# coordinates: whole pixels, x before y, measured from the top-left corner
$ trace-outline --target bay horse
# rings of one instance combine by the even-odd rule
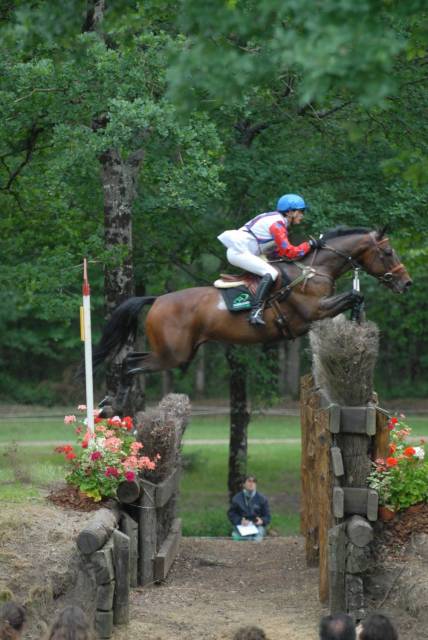
[[[265,308],[265,326],[251,326],[246,312],[232,313],[227,310],[220,290],[212,286],[190,288],[157,296],[136,297],[126,300],[113,313],[103,332],[100,342],[94,350],[93,359],[95,369],[107,356],[117,355],[129,337],[137,332],[139,313],[145,305],[152,305],[146,317],[145,331],[151,350],[147,352],[130,352],[122,363],[122,386],[130,387],[130,376],[140,373],[150,373],[178,367],[185,368],[193,359],[199,346],[209,341],[237,344],[273,343],[282,339],[292,339],[308,332],[313,322],[335,316],[362,303],[363,297],[355,290],[335,295],[335,281],[350,269],[361,269],[395,292],[403,294],[413,282],[385,235],[385,230],[339,227],[325,233],[322,237],[324,245],[297,262],[280,261],[292,283],[289,288],[283,287],[279,276]]]

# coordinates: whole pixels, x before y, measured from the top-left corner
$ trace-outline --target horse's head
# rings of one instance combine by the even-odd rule
[[[358,262],[366,272],[375,277],[386,286],[398,293],[403,293],[411,286],[412,282],[410,276],[405,267],[400,261],[396,253],[390,244],[388,239],[385,235],[386,227],[380,230],[371,232],[369,235],[371,241],[366,249],[362,252],[358,258]]]

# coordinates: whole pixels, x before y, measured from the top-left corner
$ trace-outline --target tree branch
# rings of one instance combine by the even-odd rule
[[[25,166],[29,163],[33,154],[38,136],[42,133],[43,129],[33,125],[33,126],[26,141],[26,153],[24,158],[15,170],[10,175],[6,186],[1,190],[8,191],[12,184],[17,177]]]
[[[13,101],[13,105],[24,100],[31,97],[34,94],[40,92],[65,92],[65,88],[34,88],[31,92]]]

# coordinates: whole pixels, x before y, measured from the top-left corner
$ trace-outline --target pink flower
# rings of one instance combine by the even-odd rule
[[[138,442],[135,442],[131,444],[131,450],[132,454],[136,455],[140,449],[144,448],[143,447],[142,443]]]
[[[99,451],[95,451],[90,455],[91,460],[95,460],[94,461],[99,459],[102,458],[102,453]]]
[[[150,460],[151,459],[146,456],[142,456],[138,461],[138,465],[139,469],[143,469],[154,470],[156,466],[155,462]]]
[[[78,405],[77,409],[80,411],[86,411],[87,407],[85,404],[81,404],[79,405]]]
[[[64,418],[64,423],[67,424],[71,424],[75,422],[76,422],[76,416],[72,415],[66,415]]]
[[[114,453],[120,451],[122,445],[122,441],[118,438],[114,437],[109,437],[111,438],[106,439],[104,445],[107,450]]]
[[[135,480],[136,475],[135,472],[131,471],[128,471],[124,474],[127,481],[131,481]]]
[[[124,468],[127,470],[133,470],[137,469],[139,465],[139,461],[137,457],[135,455],[131,455],[126,458],[123,462]]]
[[[95,427],[95,431],[98,433],[102,433],[106,432],[106,427],[100,424]]]
[[[105,436],[106,438],[110,438],[114,436],[115,434],[116,433],[112,430],[105,430]]]

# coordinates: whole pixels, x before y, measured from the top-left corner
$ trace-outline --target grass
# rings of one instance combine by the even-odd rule
[[[184,457],[188,466],[182,477],[179,509],[183,522],[183,535],[227,536],[231,532],[227,517],[227,481],[228,445],[200,447],[184,445]],[[273,526],[277,532],[284,535],[297,533],[299,526],[298,508],[300,451],[300,445],[267,445],[250,446],[248,468],[259,477],[260,490],[269,497],[273,510]],[[0,502],[25,502],[29,500],[42,500],[44,492],[54,483],[63,481],[66,471],[63,456],[54,453],[51,446],[27,446],[23,443],[0,446]]]
[[[40,446],[36,447],[17,444],[11,444],[0,447],[0,502],[24,502],[30,499],[42,500],[43,491],[48,489],[54,483],[63,481],[65,474],[65,468],[63,456],[54,453],[52,446]]]
[[[209,446],[204,449],[184,445],[185,460],[190,462],[190,466],[184,473],[181,485],[180,508],[180,515],[183,519],[183,535],[220,536],[230,535],[230,526],[226,515],[228,506],[227,487],[228,445]],[[297,534],[299,529],[298,498],[300,491],[300,444],[278,445],[258,445],[251,446],[249,452],[248,469],[258,477],[260,491],[269,497],[273,513],[272,525],[279,534]]]
[[[0,443],[33,441],[67,441],[72,442],[74,438],[74,430],[73,425],[64,425],[62,417],[49,417],[37,418],[27,417],[18,419],[12,418],[0,418]],[[250,439],[275,439],[300,438],[300,424],[298,416],[280,416],[258,415],[253,417],[249,425],[248,433]],[[229,419],[227,415],[217,417],[207,416],[193,416],[186,431],[185,440],[210,440],[214,439],[229,440]],[[406,417],[406,421],[412,428],[412,435],[417,436],[428,435],[428,415],[410,415]]]
[[[205,416],[194,416],[188,428],[184,445],[184,454],[187,467],[182,477],[179,513],[183,520],[183,535],[220,536],[230,535],[230,526],[227,519],[227,488],[228,444],[207,445],[189,444],[189,440],[229,440],[229,416],[210,417]],[[0,419],[0,501],[23,502],[30,500],[42,500],[44,492],[51,485],[64,479],[66,469],[62,456],[54,453],[52,445],[31,446],[25,442],[62,441],[74,442],[74,426],[64,425],[62,418],[57,415],[40,418],[25,417],[20,419],[4,418]],[[259,477],[259,489],[269,497],[273,513],[272,526],[280,535],[298,534],[299,529],[300,459],[300,443],[276,444],[262,443],[252,445],[250,441],[248,469]],[[254,416],[249,426],[249,439],[300,439],[299,417],[291,416],[260,416]],[[428,435],[428,416],[409,416],[405,419],[413,429],[412,436]]]

